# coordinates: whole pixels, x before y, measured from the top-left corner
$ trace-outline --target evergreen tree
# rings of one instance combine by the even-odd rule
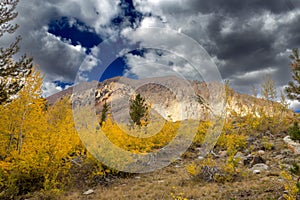
[[[137,94],[134,99],[133,98],[130,102],[130,116],[134,124],[139,126],[146,125],[148,124],[149,118],[148,120],[149,107],[146,102],[145,98],[144,98],[139,94]]]
[[[0,50],[0,105],[11,100],[13,96],[17,94],[21,90],[24,85],[25,79],[31,72],[31,68],[33,67],[32,58],[25,55],[22,56],[19,60],[15,61],[13,57],[19,50],[18,42],[19,43],[22,37],[18,36],[7,48],[1,47]],[[15,32],[19,25],[9,23],[16,18],[18,13],[15,10],[19,0],[5,0],[0,2],[0,39],[5,33],[12,34]]]
[[[108,114],[108,106],[106,102],[105,102],[103,106],[102,113],[101,114],[100,125],[102,128],[103,122],[105,122]]]
[[[293,54],[289,56],[292,62],[291,64],[292,74],[293,74],[292,77],[294,80],[289,82],[287,88],[286,86],[285,90],[289,99],[296,100],[300,101],[300,60],[299,53],[298,49],[293,49]]]

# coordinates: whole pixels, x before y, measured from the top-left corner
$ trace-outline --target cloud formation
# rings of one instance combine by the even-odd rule
[[[85,31],[80,29],[88,27],[92,29],[98,34],[103,36],[108,35],[113,32],[110,28],[106,26],[115,15],[119,13],[118,1],[100,0],[93,0],[88,2],[77,0],[68,1],[46,0],[33,0],[30,4],[25,1],[20,1],[17,8],[19,14],[15,21],[20,26],[16,33],[22,35],[22,40],[20,44],[22,53],[26,52],[26,54],[33,56],[36,64],[38,65],[45,75],[44,88],[44,95],[47,96],[63,89],[61,86],[55,84],[54,81],[73,82],[77,73],[79,67],[86,55],[86,49],[80,44],[72,45],[71,42],[55,35],[49,33],[48,26],[51,21],[59,19],[66,16],[70,18],[69,25],[76,25],[74,19],[78,19],[87,26],[77,26],[78,30]],[[15,36],[6,35],[5,41],[0,42],[4,44]]]
[[[298,1],[288,0],[285,1],[277,0],[271,2],[267,1],[254,0],[250,1],[241,1],[231,0],[227,1],[215,0],[210,1],[198,0],[155,1],[149,0],[144,1],[140,0],[135,2],[138,9],[143,12],[151,10],[155,15],[159,15],[163,21],[167,22],[166,26],[171,27],[193,38],[205,48],[218,66],[223,79],[230,80],[232,87],[240,92],[247,93],[251,93],[251,85],[259,86],[262,83],[264,75],[269,74],[275,79],[279,93],[282,88],[291,78],[288,56],[293,48],[299,47],[300,41],[300,35],[298,34],[300,30],[300,9]],[[299,104],[292,103],[294,107],[300,107]]]
[[[50,94],[61,89],[54,81],[73,82],[80,65],[87,55],[87,49],[79,43],[75,45],[72,41],[59,37],[48,32],[48,26],[51,21],[60,19],[68,16],[70,26],[77,26],[78,30],[86,27],[104,40],[111,36],[118,35],[135,40],[141,38],[146,42],[160,41],[162,43],[168,43],[170,48],[178,48],[182,45],[183,53],[180,58],[192,57],[193,52],[189,45],[183,45],[174,40],[166,34],[162,35],[158,38],[142,30],[148,27],[159,27],[171,29],[192,38],[204,48],[216,64],[223,79],[230,80],[232,87],[240,92],[251,93],[251,85],[261,85],[264,74],[272,74],[279,92],[291,79],[288,56],[293,48],[300,47],[300,2],[296,0],[275,0],[271,1],[253,0],[240,1],[236,0],[132,0],[93,0],[89,1],[73,0],[66,1],[52,0],[32,0],[30,4],[25,1],[20,1],[18,8],[19,15],[16,21],[20,26],[17,33],[23,36],[21,44],[21,51],[34,56],[35,61],[46,75],[45,84],[45,94]],[[169,66],[174,70],[179,66],[183,67],[180,73],[189,74],[189,65],[171,53],[162,55],[149,52],[143,56],[128,54],[126,58],[128,69],[124,71],[125,75],[132,74],[142,77],[154,71],[158,74],[171,74],[163,69]],[[6,45],[14,36],[6,35],[0,45]],[[90,67],[95,67],[100,61],[95,62],[98,58],[91,57]],[[156,66],[148,63],[160,60]],[[80,26],[75,20],[82,22],[86,26]],[[93,47],[93,51],[97,51],[97,47]],[[137,66],[143,61],[143,66]],[[299,106],[293,103],[294,108]]]

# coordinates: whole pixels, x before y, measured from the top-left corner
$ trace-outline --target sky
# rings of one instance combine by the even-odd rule
[[[14,22],[21,25],[15,34],[21,35],[23,39],[20,44],[21,52],[33,56],[35,62],[45,75],[43,89],[45,97],[62,90],[75,82],[77,78],[87,81],[97,78],[101,81],[114,76],[126,76],[132,78],[143,78],[151,76],[176,75],[191,79],[202,79],[195,76],[194,69],[189,61],[198,58],[192,46],[192,41],[198,44],[215,64],[223,80],[229,80],[231,87],[239,92],[251,94],[251,85],[259,87],[267,74],[271,75],[276,83],[278,95],[292,78],[288,58],[293,48],[298,48],[300,44],[300,0],[294,0],[193,0],[65,0],[32,0],[28,1],[20,1],[17,8],[19,14]],[[5,35],[0,45],[7,45],[16,35]],[[292,109],[300,109],[300,103],[290,101]],[[94,74],[99,73],[94,78],[87,76],[83,72]],[[145,44],[141,46],[130,44],[133,42]],[[172,49],[181,50],[177,55]],[[208,63],[199,61],[203,66]],[[147,45],[154,48],[143,48]],[[182,40],[175,38],[179,35]],[[158,45],[162,49],[155,49]],[[202,76],[206,77],[204,70]]]

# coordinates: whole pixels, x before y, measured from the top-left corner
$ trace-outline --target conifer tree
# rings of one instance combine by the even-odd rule
[[[296,100],[300,101],[300,60],[299,53],[298,49],[293,49],[293,53],[294,54],[290,55],[291,63],[292,75],[293,73],[292,78],[295,80],[289,82],[287,88],[286,86],[285,90],[289,99]]]
[[[108,106],[106,102],[105,102],[103,106],[102,113],[101,114],[100,125],[102,128],[103,122],[105,122],[108,114]]]
[[[33,66],[32,58],[25,55],[21,56],[20,60],[14,60],[13,56],[20,50],[18,45],[22,37],[18,36],[7,48],[1,47],[0,50],[0,105],[11,100],[13,96],[17,94],[21,90],[24,85],[25,78],[31,73],[31,69]],[[15,10],[19,0],[5,0],[0,2],[0,39],[6,34],[13,34],[19,26],[15,24],[11,24],[11,21],[15,19],[18,14]]]
[[[139,94],[138,93],[135,97],[135,98],[130,101],[130,116],[134,124],[139,126],[146,125],[147,125],[149,118],[148,120],[149,107],[146,102],[145,98],[144,98]]]

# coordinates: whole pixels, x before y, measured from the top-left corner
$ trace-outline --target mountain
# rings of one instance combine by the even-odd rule
[[[223,112],[230,116],[233,112],[242,116],[251,113],[258,116],[261,111],[268,113],[272,113],[273,107],[280,104],[275,102],[271,102],[245,94],[241,94],[220,83],[208,83],[196,81],[184,80],[174,76],[168,76],[166,77],[160,77],[135,80],[123,77],[116,77],[100,82],[95,81],[91,82],[82,83],[55,94],[47,98],[50,105],[65,96],[72,96],[73,102],[79,101],[84,104],[84,101],[94,101],[96,112],[100,114],[105,101],[110,107],[110,112],[115,121],[122,123],[128,123],[130,118],[129,115],[129,101],[138,93],[143,96],[151,107],[150,115],[153,118],[161,117],[167,120],[178,121],[189,119],[199,119],[203,120],[213,115],[221,115]]]

